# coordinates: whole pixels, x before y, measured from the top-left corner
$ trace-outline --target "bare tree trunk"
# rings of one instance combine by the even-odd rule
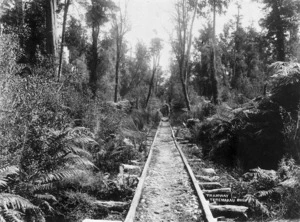
[[[114,102],[116,102],[118,101],[119,81],[119,72],[122,56],[122,51],[123,41],[124,35],[128,32],[130,28],[128,25],[127,10],[127,6],[128,2],[125,2],[125,9],[123,14],[123,11],[121,9],[121,5],[120,8],[119,15],[115,18],[114,23],[114,24],[116,31],[116,55],[115,74],[115,87],[114,98]]]
[[[114,101],[115,103],[118,102],[118,95],[119,79],[119,71],[121,56],[122,39],[122,36],[119,36],[119,32],[118,27],[117,25],[117,30],[116,47],[116,56],[115,73],[115,84]]]
[[[280,61],[285,61],[285,36],[282,23],[283,23],[281,16],[280,7],[282,5],[279,5],[277,0],[275,0],[273,5],[273,9],[276,13],[276,21],[275,21],[277,25],[276,36],[276,42],[277,56],[277,60]]]
[[[215,47],[216,42],[215,39],[216,19],[216,0],[214,0],[213,5],[213,28],[212,45],[211,62],[212,62],[211,79],[212,89],[213,103],[216,104],[218,103],[218,84],[216,76],[216,64]]]
[[[187,89],[186,80],[185,82],[183,78],[179,78],[181,79],[181,83],[183,91],[185,101],[187,108],[189,111],[191,110],[189,98]]]
[[[115,86],[114,101],[115,103],[118,102],[118,93],[119,77],[119,68],[120,62],[118,57],[117,59],[115,69]]]
[[[98,38],[100,30],[99,26],[95,25],[92,29],[92,61],[90,75],[89,83],[92,91],[93,97],[94,98],[96,97],[97,89],[97,83],[98,79],[97,76],[98,58]]]
[[[65,40],[65,31],[67,18],[68,10],[70,4],[70,0],[65,0],[65,6],[64,10],[63,25],[62,30],[61,45],[59,58],[59,62],[58,79],[59,82],[61,74],[62,67],[62,63],[63,49],[63,48]]]
[[[152,76],[150,81],[148,93],[146,101],[145,107],[146,109],[151,95],[151,94],[154,81],[155,74],[156,72],[156,68],[154,68],[152,72]]]
[[[190,112],[191,109],[190,106],[190,102],[188,92],[188,88],[187,84],[188,78],[189,69],[190,55],[190,51],[192,43],[192,34],[194,22],[196,15],[198,4],[198,0],[196,0],[194,8],[194,10],[191,23],[190,25],[190,29],[189,36],[187,44],[187,50],[184,62],[183,69],[183,79],[181,80],[182,84],[183,92],[187,108]]]
[[[48,0],[47,3],[46,18],[47,36],[46,44],[47,46],[47,52],[53,56],[53,58],[54,62],[57,54],[56,45],[56,4],[56,0]]]

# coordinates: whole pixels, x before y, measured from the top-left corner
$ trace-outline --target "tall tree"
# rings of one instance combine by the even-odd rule
[[[46,45],[48,53],[53,55],[53,56],[54,61],[57,54],[57,48],[56,43],[57,45],[56,34],[56,19],[57,1],[55,0],[47,0],[46,11],[46,27],[47,31],[46,40]]]
[[[161,51],[163,47],[162,43],[162,39],[156,37],[155,39],[154,37],[151,41],[150,53],[152,58],[152,74],[149,86],[149,88],[146,100],[145,107],[147,107],[151,94],[154,83],[155,76],[159,67],[160,61]]]
[[[61,39],[60,51],[59,58],[59,62],[58,73],[57,78],[58,76],[58,82],[60,79],[62,67],[62,61],[63,51],[65,40],[65,32],[67,19],[68,11],[70,4],[70,0],[65,0],[64,5],[64,10],[63,23]]]
[[[91,89],[94,97],[96,96],[97,88],[97,84],[98,78],[97,73],[97,69],[99,62],[98,47],[98,43],[100,31],[100,27],[105,23],[108,21],[111,10],[115,8],[115,4],[110,0],[92,0],[87,13],[86,18],[87,16],[87,23],[92,29],[92,44],[91,48],[92,56],[92,61],[89,68],[90,68],[90,81],[89,79]]]
[[[264,9],[266,13],[266,17],[262,20],[262,24],[267,30],[267,37],[270,41],[274,48],[274,52],[276,55],[276,60],[281,61],[286,61],[286,41],[287,41],[286,37],[289,32],[298,27],[300,6],[300,2],[297,0],[261,0],[265,5]]]
[[[123,49],[124,39],[125,34],[130,30],[130,27],[128,22],[127,9],[127,2],[125,2],[124,12],[119,2],[119,9],[117,14],[115,14],[113,21],[113,27],[114,35],[116,43],[116,47],[115,68],[115,85],[114,98],[114,102],[117,102],[118,100],[119,77],[119,73],[120,65],[123,53],[122,54]]]
[[[213,103],[217,104],[218,102],[218,84],[217,77],[216,58],[216,33],[215,35],[216,29],[216,15],[217,13],[220,14],[225,11],[222,10],[227,7],[229,2],[229,0],[209,0],[209,3],[211,6],[213,14],[213,23],[212,42],[211,61],[211,77],[210,75],[212,85],[213,97]]]
[[[179,75],[181,83],[185,101],[187,109],[190,110],[190,103],[188,93],[187,82],[188,78],[188,74],[190,70],[190,53],[192,42],[192,34],[194,22],[198,8],[199,4],[199,0],[188,1],[186,0],[178,0],[175,5],[175,16],[176,36],[172,44],[174,53],[175,53],[177,62],[179,67]]]
[[[87,42],[87,35],[86,30],[83,26],[80,21],[71,16],[71,18],[69,22],[68,23],[68,27],[65,34],[65,41],[70,51],[70,62],[74,61],[76,59],[82,55],[86,52]]]
[[[128,66],[127,70],[123,70],[123,72],[121,76],[120,77],[120,96],[123,98],[127,96],[129,94],[134,94],[135,98],[140,96],[136,91],[143,82],[149,71],[150,52],[145,44],[139,41],[136,45],[135,50],[135,54],[134,58],[130,57],[126,60],[127,68]]]

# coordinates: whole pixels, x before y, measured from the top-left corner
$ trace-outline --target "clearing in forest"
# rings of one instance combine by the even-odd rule
[[[172,138],[170,126],[168,122],[162,122],[162,126],[158,128],[158,133],[153,145],[153,154],[151,162],[145,182],[142,197],[138,207],[135,221],[151,222],[156,221],[158,222],[163,221],[181,222],[202,221],[201,216],[202,214],[199,206],[197,197],[194,193],[190,179],[182,161],[179,153]]]

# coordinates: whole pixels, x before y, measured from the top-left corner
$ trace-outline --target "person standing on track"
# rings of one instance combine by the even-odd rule
[[[163,115],[163,117],[167,117],[167,121],[169,119],[170,115],[170,106],[166,103],[165,103],[160,110]]]

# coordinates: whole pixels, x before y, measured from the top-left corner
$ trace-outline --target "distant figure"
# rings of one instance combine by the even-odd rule
[[[165,117],[169,118],[170,114],[170,107],[166,102],[161,109],[162,110],[160,110],[163,116],[164,117]]]

